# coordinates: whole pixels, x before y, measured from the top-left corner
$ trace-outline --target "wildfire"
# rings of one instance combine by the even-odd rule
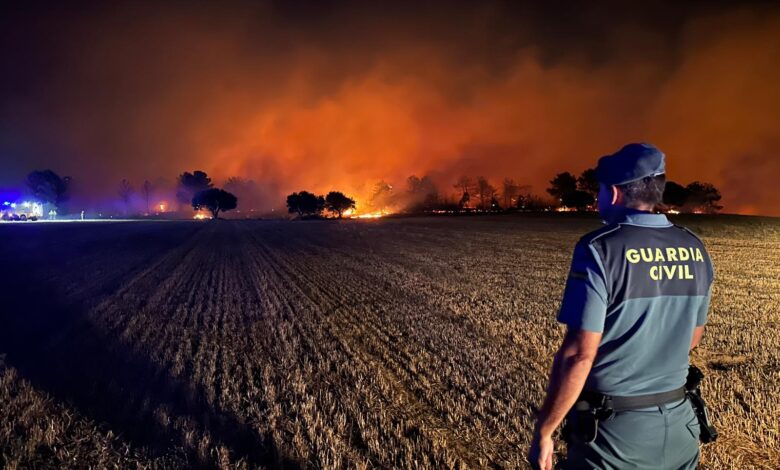
[[[204,220],[212,218],[203,213],[198,213],[193,216],[193,219],[198,220]]]
[[[360,214],[354,215],[350,215],[350,218],[357,219],[368,219],[379,218],[387,214],[385,213],[387,212],[375,212],[373,213]]]

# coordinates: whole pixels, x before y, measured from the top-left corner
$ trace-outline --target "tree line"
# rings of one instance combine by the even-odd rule
[[[722,206],[718,204],[722,197],[719,190],[711,183],[695,181],[684,186],[673,181],[666,181],[661,210],[691,213],[716,213],[721,210]],[[593,210],[599,190],[599,183],[596,177],[595,169],[591,168],[586,170],[578,177],[569,172],[558,173],[551,181],[546,191],[559,202],[561,206],[574,208],[578,210]]]
[[[376,210],[389,207],[408,213],[486,211],[492,212],[513,210],[540,211],[560,209],[573,210],[595,210],[599,187],[595,169],[589,167],[578,176],[568,171],[556,174],[550,181],[545,191],[549,198],[534,194],[529,185],[517,184],[513,178],[504,178],[497,187],[486,177],[462,175],[451,184],[456,196],[443,196],[437,186],[429,176],[408,176],[405,189],[399,191],[392,185],[382,180],[375,184],[361,211]],[[207,210],[217,219],[220,213],[236,209],[239,200],[234,192],[250,193],[257,190],[254,181],[236,177],[229,178],[222,189],[215,187],[211,179],[204,171],[182,172],[176,179],[175,198],[180,207],[189,206],[196,210]],[[711,183],[695,181],[684,186],[674,181],[667,181],[661,210],[691,213],[716,213],[722,209],[720,191]],[[289,194],[286,199],[287,211],[300,217],[319,217],[326,211],[340,218],[348,211],[357,209],[355,200],[339,191],[331,191],[323,196],[305,190]],[[69,176],[61,177],[52,170],[39,170],[27,174],[26,183],[29,193],[41,203],[53,205],[58,211],[69,199],[73,181]],[[133,184],[128,179],[121,179],[116,192],[125,207],[125,214],[129,213],[132,199],[137,193]],[[141,186],[140,196],[145,204],[146,214],[150,213],[152,198],[156,187],[146,179]]]

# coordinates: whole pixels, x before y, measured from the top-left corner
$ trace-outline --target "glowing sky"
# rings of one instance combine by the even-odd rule
[[[642,2],[576,2],[556,8],[513,2],[287,2],[212,2],[89,4],[3,3],[0,12],[0,56],[3,62],[0,95],[0,187],[14,187],[31,169],[50,168],[74,178],[74,190],[92,198],[115,197],[119,180],[172,179],[184,170],[204,169],[218,181],[236,175],[257,179],[273,205],[282,205],[284,194],[301,188],[322,192],[337,188],[360,194],[380,179],[401,184],[407,176],[430,174],[448,194],[459,174],[490,176],[496,186],[507,175],[541,193],[554,173],[566,170],[578,173],[630,141],[650,141],[666,152],[668,177],[683,184],[700,179],[720,187],[726,212],[780,215],[780,198],[775,190],[780,170],[780,9],[770,2]]]

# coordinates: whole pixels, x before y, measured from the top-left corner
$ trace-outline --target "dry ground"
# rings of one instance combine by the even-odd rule
[[[554,320],[575,239],[599,225],[597,218],[558,214],[550,216],[455,217],[390,219],[372,221],[242,222],[146,222],[0,226],[0,461],[3,468],[180,468],[184,467],[447,468],[522,468],[535,408],[540,403],[550,362],[563,330]],[[713,257],[717,276],[709,325],[693,361],[706,369],[705,391],[722,438],[702,450],[705,468],[780,468],[780,333],[780,219],[698,217],[677,220],[700,232]]]

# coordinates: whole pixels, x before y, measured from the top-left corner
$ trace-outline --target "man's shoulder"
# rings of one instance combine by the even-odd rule
[[[615,233],[621,229],[621,225],[617,223],[610,224],[606,224],[598,229],[591,231],[580,237],[578,244],[589,245],[600,239],[607,237],[611,234]]]
[[[702,240],[698,234],[697,234],[692,230],[687,227],[683,226],[684,225],[673,224],[673,228],[674,227],[682,232],[698,241],[703,247],[705,245],[704,244]]]

